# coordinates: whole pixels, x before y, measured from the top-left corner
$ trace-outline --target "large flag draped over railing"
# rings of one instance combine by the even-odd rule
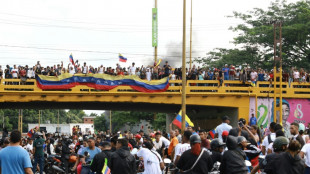
[[[110,90],[118,86],[129,86],[133,89],[142,92],[149,92],[147,93],[156,92],[161,92],[166,91],[169,86],[169,80],[167,77],[159,80],[153,81],[141,80],[139,77],[131,75],[132,76],[115,76],[104,74],[77,74],[73,75],[68,73],[66,73],[57,77],[51,76],[37,75],[36,78],[37,82],[37,86],[41,89],[69,89],[78,85],[84,85],[100,90]]]

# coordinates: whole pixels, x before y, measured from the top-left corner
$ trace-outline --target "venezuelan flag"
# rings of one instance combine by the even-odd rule
[[[111,170],[110,172],[110,169],[107,164],[107,158],[105,158],[105,163],[103,168],[101,172],[103,174],[110,174]]]
[[[36,78],[37,82],[37,86],[41,89],[69,89],[76,86],[81,85],[85,85],[92,88],[100,90],[110,90],[116,87],[121,86],[130,86],[131,88],[140,92],[146,92],[150,93],[155,92],[162,92],[167,90],[169,86],[169,78],[164,78],[159,80],[153,81],[142,80],[138,77],[133,75],[129,76],[113,76],[105,74],[88,74],[86,77],[85,74],[77,74],[73,75],[68,73],[64,73],[57,77],[51,76],[37,75]]]
[[[123,57],[120,53],[119,55],[119,61],[122,62],[126,62],[127,60],[127,58]]]
[[[182,127],[182,112],[180,109],[180,111],[176,117],[173,121],[172,123],[177,126],[177,127],[181,129]],[[185,121],[185,125],[186,127],[190,126],[194,127],[194,125],[191,121],[187,115],[186,114]]]
[[[214,139],[215,131],[216,130],[211,130],[210,129],[209,134],[212,138],[213,139]]]
[[[72,54],[70,54],[69,59],[69,60],[72,64],[74,67],[75,65]]]

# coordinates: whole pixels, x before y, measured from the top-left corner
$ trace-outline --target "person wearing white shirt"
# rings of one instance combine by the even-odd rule
[[[263,155],[267,155],[267,153],[266,153],[268,149],[269,144],[270,144],[276,139],[275,128],[276,124],[277,123],[273,122],[271,124],[270,122],[269,130],[272,132],[267,136],[265,137],[262,143],[262,153]]]
[[[18,74],[19,72],[18,67],[17,69],[15,64],[14,67],[11,71],[12,77],[16,79],[17,77],[18,79]]]
[[[103,74],[104,72],[104,68],[102,64],[98,69],[98,74]]]
[[[136,69],[135,64],[133,61],[132,65],[129,70],[130,70],[129,75],[136,75]]]
[[[148,81],[151,81],[151,78],[152,74],[149,68],[147,68],[146,73],[146,77]]]
[[[178,143],[174,150],[174,158],[173,160],[175,165],[176,165],[178,161],[184,152],[190,149],[191,149],[190,142],[190,137],[192,134],[192,132],[190,131],[184,131],[184,133],[182,139],[183,144],[179,143],[179,145]]]
[[[153,144],[148,140],[144,142],[143,143],[143,147],[139,149],[138,153],[137,151],[137,156],[143,158],[144,166],[144,170],[143,174],[161,174],[163,169],[164,169],[164,165],[163,161],[161,157],[153,148]]]
[[[300,74],[296,68],[293,74],[294,80],[294,82],[298,82],[300,77]]]
[[[233,127],[229,125],[230,121],[230,118],[227,116],[223,116],[222,119],[223,123],[222,121],[222,124],[218,125],[215,130],[215,136],[213,137],[223,140],[222,138],[222,134],[224,131],[228,131],[229,132],[232,128]]]
[[[32,68],[30,68],[27,72],[27,78],[32,79],[30,78],[34,78],[34,72]]]
[[[305,158],[305,165],[306,165],[305,169],[305,173],[308,173],[306,174],[310,173],[310,144],[308,143],[309,144],[305,144],[302,148],[300,154],[301,158]]]
[[[26,149],[27,151],[28,152],[31,159],[32,159],[33,147],[33,142],[31,138],[29,138],[27,139],[28,143],[25,147],[25,151]]]

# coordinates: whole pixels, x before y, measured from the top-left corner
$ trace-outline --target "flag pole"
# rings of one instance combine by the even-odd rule
[[[182,52],[183,50],[182,57],[182,131],[181,129],[182,133],[183,134],[185,130],[185,125],[186,107],[186,59],[185,61],[186,57],[186,0],[183,0],[183,41]]]

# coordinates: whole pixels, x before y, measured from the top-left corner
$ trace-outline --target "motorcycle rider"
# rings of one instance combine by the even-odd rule
[[[222,162],[220,168],[220,173],[223,174],[237,174],[235,173],[242,174],[247,174],[248,170],[248,169],[245,164],[246,155],[245,152],[238,148],[238,146],[237,137],[235,137],[231,135],[230,134],[227,138],[227,142],[226,143],[228,150],[224,152],[223,159],[222,157]]]
[[[222,162],[222,153],[224,150],[226,144],[221,140],[217,138],[213,140],[212,141],[210,145],[211,148],[210,153],[211,151],[211,156],[213,164],[217,162]]]
[[[61,160],[64,165],[65,171],[67,174],[69,170],[68,164],[69,166],[68,162],[69,158],[70,158],[70,154],[71,152],[69,146],[71,144],[72,140],[68,138],[70,137],[66,136],[65,136],[62,142],[60,143],[62,143],[62,147]]]
[[[190,141],[191,149],[188,150],[183,153],[179,160],[177,164],[177,166],[180,170],[184,172],[188,172],[190,171],[193,173],[207,173],[211,171],[212,167],[212,160],[208,152],[201,147],[201,140],[200,136],[196,134],[197,135],[191,135],[190,137]],[[197,158],[201,155],[200,159]]]
[[[263,159],[265,160],[260,161],[259,165],[255,166],[251,172],[251,174],[255,174],[259,169],[263,169],[265,174],[271,174],[273,173],[272,168],[273,163],[276,162],[275,159],[277,155],[286,151],[287,147],[288,143],[289,145],[289,140],[285,137],[283,136],[279,136],[281,137],[277,137],[273,143],[273,145],[274,153],[269,154]]]

